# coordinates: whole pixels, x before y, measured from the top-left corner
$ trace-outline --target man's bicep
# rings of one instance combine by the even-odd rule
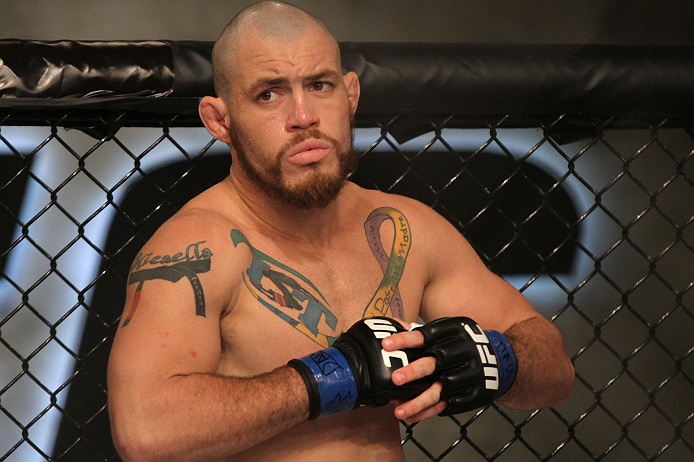
[[[123,374],[137,380],[158,380],[177,375],[201,372],[214,373],[220,356],[220,343],[219,320],[224,307],[224,294],[218,290],[224,285],[217,283],[222,271],[219,267],[222,256],[206,240],[195,240],[190,242],[161,245],[150,244],[136,257],[128,277],[126,302],[112,351],[110,368],[116,373]]]
[[[445,243],[445,247],[430,247],[432,266],[431,279],[426,286],[420,315],[426,321],[448,316],[466,316],[473,319],[486,329],[504,331],[516,323],[537,316],[537,312],[522,294],[500,277],[492,273],[484,264],[471,245],[453,226],[445,222],[437,231],[437,238],[432,242]]]
[[[149,280],[141,287],[130,288],[124,312],[114,344],[112,355],[124,354],[125,363],[131,368],[142,367],[144,372],[156,372],[167,376],[197,372],[214,372],[220,353],[219,315],[213,314],[219,310],[210,310],[209,301],[205,301],[205,315],[197,313],[200,307],[196,301],[196,297],[186,279],[174,283],[164,280]],[[204,291],[204,280],[200,283]]]
[[[128,294],[126,304],[110,355],[108,369],[109,411],[114,431],[119,440],[131,438],[139,432],[140,426],[148,422],[155,416],[162,415],[168,407],[173,405],[175,378],[188,375],[214,373],[220,356],[219,319],[215,319],[210,301],[205,299],[205,316],[197,315],[194,290],[188,278],[142,278],[137,276],[128,280]],[[210,285],[201,274],[199,283],[203,291]],[[129,275],[137,275],[137,269],[133,269]]]

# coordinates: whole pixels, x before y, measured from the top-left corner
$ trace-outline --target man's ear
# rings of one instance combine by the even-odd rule
[[[205,95],[200,102],[199,107],[199,116],[209,133],[217,139],[229,145],[230,141],[228,123],[226,119],[227,111],[226,105],[222,99]]]
[[[348,97],[350,105],[351,112],[352,116],[356,111],[360,95],[360,85],[358,77],[355,72],[349,72],[343,76],[344,82],[347,89]]]

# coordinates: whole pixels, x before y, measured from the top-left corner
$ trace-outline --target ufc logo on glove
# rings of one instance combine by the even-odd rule
[[[417,328],[424,336],[423,355],[436,357],[436,369],[433,375],[442,385],[441,399],[448,401],[448,407],[439,415],[451,415],[475,409],[489,404],[506,393],[513,383],[517,372],[517,361],[511,345],[503,334],[493,330],[483,330],[472,319],[464,317],[438,319]]]
[[[496,357],[493,351],[490,351],[491,346],[486,334],[480,329],[478,325],[473,325],[479,330],[479,334],[474,331],[470,324],[461,323],[465,330],[476,344],[477,348],[482,364],[487,364],[495,366],[493,367],[484,367],[483,369],[485,376],[485,385],[488,390],[498,390],[499,386],[499,377]]]

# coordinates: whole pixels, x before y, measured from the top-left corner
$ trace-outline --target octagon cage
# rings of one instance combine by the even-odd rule
[[[408,461],[681,461],[694,459],[694,361],[692,354],[694,323],[694,160],[694,47],[418,44],[414,43],[341,43],[344,71],[356,71],[363,87],[353,140],[362,160],[351,180],[362,186],[417,198],[444,216],[468,239],[486,264],[517,288],[561,331],[576,372],[576,383],[567,403],[537,411],[515,411],[495,404],[473,412],[400,426]],[[231,162],[227,146],[211,138],[196,115],[199,98],[213,94],[209,42],[47,42],[0,40],[0,461],[119,461],[109,433],[106,368],[111,343],[122,312],[129,268],[139,248],[184,202],[226,177]]]

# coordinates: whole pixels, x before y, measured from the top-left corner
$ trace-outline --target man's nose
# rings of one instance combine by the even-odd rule
[[[292,100],[292,107],[287,121],[288,129],[291,131],[308,129],[317,127],[319,123],[319,118],[308,96],[302,92],[294,93]]]

